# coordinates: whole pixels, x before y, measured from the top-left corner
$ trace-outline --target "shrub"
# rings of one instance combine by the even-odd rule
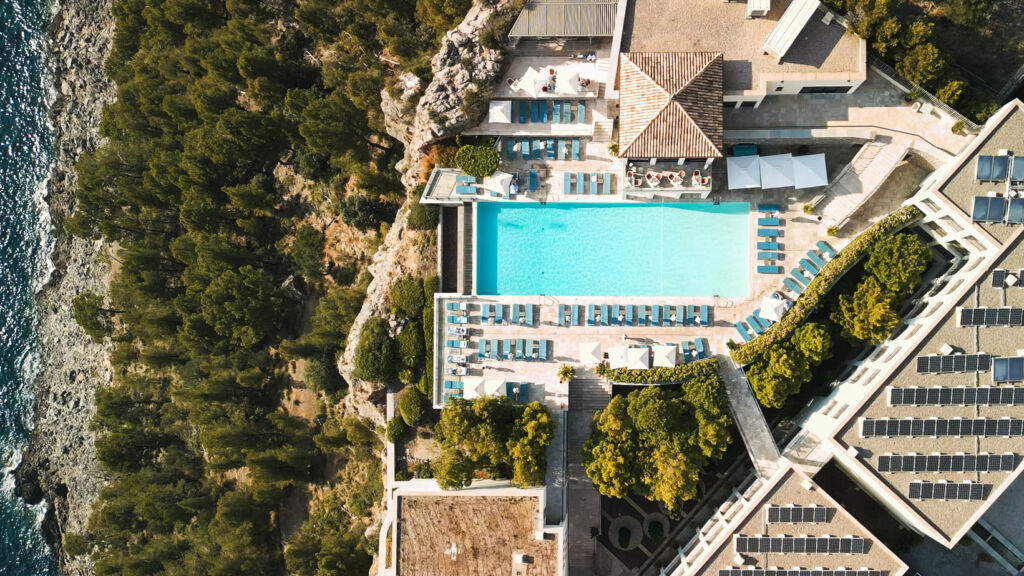
[[[948,0],[948,5],[949,9],[947,15],[950,21],[960,26],[967,27],[975,27],[982,23],[989,11],[991,0]]]
[[[947,68],[947,63],[937,47],[931,43],[925,43],[912,47],[899,61],[896,67],[899,74],[914,83],[931,89],[945,73]]]
[[[568,364],[564,364],[559,367],[558,374],[559,382],[563,383],[567,382],[571,380],[575,377],[576,372],[574,367]]]
[[[462,110],[468,118],[474,119],[482,117],[487,111],[491,95],[491,91],[478,88],[474,88],[463,91],[461,107]]]
[[[802,209],[803,213],[808,214],[812,214],[814,209],[812,205],[808,203],[809,204],[804,204]]]
[[[456,163],[459,169],[468,175],[479,178],[485,177],[493,174],[499,165],[499,153],[492,147],[476,145],[467,145],[461,147],[456,156]]]
[[[322,260],[325,240],[324,233],[311,226],[304,224],[296,231],[295,238],[289,253],[296,269],[308,282],[317,282],[324,274],[324,266]]]
[[[364,380],[376,382],[384,382],[395,374],[395,359],[396,353],[394,340],[389,335],[387,322],[381,317],[370,317],[363,326],[356,352],[354,373],[355,377]]]
[[[413,427],[417,426],[423,417],[423,410],[424,398],[418,390],[414,387],[408,386],[399,394],[398,401],[398,410],[402,418],[408,426]]]
[[[936,97],[943,102],[950,105],[956,105],[967,86],[966,82],[959,80],[953,80],[946,84],[936,92]]]
[[[830,237],[837,237],[838,235],[838,227],[834,226],[829,226],[827,229],[826,234]]]
[[[385,434],[388,441],[394,443],[407,433],[410,429],[403,418],[399,416],[388,421]]]
[[[343,222],[364,232],[378,229],[383,222],[391,221],[398,206],[390,202],[383,201],[377,198],[361,194],[353,194],[346,197],[343,202],[341,215]]]
[[[82,556],[88,554],[91,549],[91,545],[86,537],[79,533],[63,533],[63,551],[70,556]]]
[[[415,464],[412,471],[413,476],[418,479],[426,479],[433,478],[433,469],[431,463],[428,461],[422,461]]]
[[[304,369],[304,382],[312,389],[328,395],[333,395],[346,386],[344,380],[329,358],[317,357],[307,359]]]
[[[413,474],[408,471],[409,470],[396,470],[395,475],[395,481],[408,481],[413,479]]]
[[[877,278],[880,283],[890,292],[898,296],[909,295],[919,283],[931,260],[930,250],[917,236],[910,234],[894,234],[878,241],[872,249],[865,269]]]
[[[952,125],[951,132],[961,136],[966,134],[966,126],[963,120],[958,120]]]
[[[793,333],[816,308],[837,280],[869,253],[878,241],[922,217],[922,213],[915,207],[907,206],[882,219],[856,238],[831,261],[827,263],[819,275],[815,277],[793,306],[780,321],[772,325],[761,335],[750,342],[734,347],[731,353],[734,360],[741,365],[749,364],[764,354],[773,347],[789,340]]]
[[[874,276],[869,276],[859,284],[854,294],[842,294],[839,298],[839,308],[832,313],[832,319],[843,327],[843,335],[847,339],[875,344],[883,342],[894,330],[899,320],[894,304],[895,298]]]
[[[421,314],[425,304],[425,300],[422,281],[414,276],[404,276],[396,281],[389,289],[389,298],[391,302],[391,311],[393,315],[409,318],[418,318]]]
[[[714,357],[687,364],[679,365],[675,367],[656,367],[646,370],[637,370],[624,368],[612,369],[608,366],[607,362],[603,362],[595,367],[596,374],[613,382],[630,383],[659,384],[678,383],[688,379],[701,372],[707,366],[717,367],[717,361]]]
[[[411,206],[407,224],[409,229],[414,230],[435,230],[439,222],[439,215],[440,211],[438,205],[423,204],[414,199]]]

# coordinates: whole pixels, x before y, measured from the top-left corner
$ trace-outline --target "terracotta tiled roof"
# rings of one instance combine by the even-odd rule
[[[687,52],[683,53],[625,53],[620,56],[620,154],[625,157],[640,158],[650,157],[667,158],[679,157],[698,158],[722,157],[723,139],[722,106],[723,55],[716,52]]]

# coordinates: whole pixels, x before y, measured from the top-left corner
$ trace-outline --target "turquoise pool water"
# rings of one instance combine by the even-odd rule
[[[489,295],[689,296],[746,297],[751,268],[747,253],[751,246],[748,203],[591,204],[577,203],[522,204],[482,202],[477,205],[477,294]]]

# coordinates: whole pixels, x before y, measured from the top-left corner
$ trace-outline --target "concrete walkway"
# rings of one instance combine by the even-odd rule
[[[553,415],[556,426],[552,441],[546,450],[547,462],[545,477],[545,524],[552,525],[561,524],[564,518],[565,494],[566,448],[566,413],[562,411],[557,411]]]
[[[727,355],[718,355],[719,371],[726,385],[726,390],[735,422],[755,468],[759,476],[766,478],[773,476],[779,466],[780,453],[752,389],[741,368]]]

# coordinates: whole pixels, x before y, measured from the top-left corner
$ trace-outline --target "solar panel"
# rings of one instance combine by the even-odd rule
[[[998,308],[997,311],[997,317],[996,324],[1002,326],[1010,326],[1010,318],[1011,308]]]
[[[914,387],[901,388],[895,387],[890,388],[890,405],[895,406],[977,406],[997,405],[1010,406],[1024,403],[1024,386],[1014,386],[1012,387],[979,387],[975,388],[955,387],[930,387],[926,388]]]
[[[940,367],[940,372],[945,373],[950,373],[954,371],[954,358],[951,356],[941,356]]]
[[[886,419],[863,419],[862,424],[862,437],[876,437],[897,436],[904,437],[927,436],[1009,436],[1014,437],[1024,435],[1024,420],[1007,418],[999,419],[976,418],[970,419],[940,419],[936,418],[924,419],[909,418],[900,420]]]
[[[914,481],[910,483],[908,491],[909,498],[916,500],[983,500],[989,485],[970,482],[961,482],[957,483],[941,482]]]
[[[964,367],[964,371],[973,372],[978,371],[981,364],[981,362],[978,355],[966,355],[965,360]]]
[[[984,310],[984,325],[990,326],[993,325],[997,325],[998,320],[998,316],[999,310],[992,308],[988,308]]]
[[[1024,224],[1024,199],[1020,198],[1010,198],[1009,205],[1006,221],[1011,224]]]
[[[1015,157],[1012,163],[1011,174],[1011,181],[1019,182],[1024,180],[1024,160],[1018,162]]]
[[[928,361],[928,357],[922,357],[917,357],[917,372],[920,374],[929,373],[928,367],[929,365]]]
[[[788,506],[768,505],[768,523],[819,523],[826,522],[827,518],[827,508],[820,506],[806,506],[794,505]]]
[[[973,324],[974,308],[960,308],[960,326],[972,326]]]
[[[966,368],[967,355],[958,354],[951,357],[952,359],[952,372],[964,372]]]
[[[999,182],[1006,181],[1009,176],[1009,156],[1003,155],[993,156],[991,180]]]
[[[1005,287],[1005,281],[1008,271],[1001,269],[997,269],[992,272],[991,277],[991,285],[998,288]]]
[[[978,454],[960,454],[948,455],[935,453],[930,455],[906,454],[908,455],[890,454],[879,456],[878,472],[883,473],[926,473],[961,472],[982,472],[1011,471],[1015,468],[1016,460],[1016,455],[1012,453],[996,455],[984,453]]]
[[[885,572],[880,570],[866,569],[826,569],[822,568],[808,569],[793,568],[789,569],[771,568],[730,568],[719,569],[718,576],[884,576]]]
[[[865,539],[860,537],[810,536],[791,537],[787,536],[766,536],[762,535],[750,536],[737,535],[734,541],[735,548],[737,553],[791,553],[812,554],[863,554],[865,549]]]
[[[976,162],[976,179],[980,181],[988,181],[992,179],[992,171],[993,157],[990,155],[978,155]]]
[[[1011,314],[1010,325],[1015,326],[1020,326],[1024,325],[1024,309],[1016,308],[1011,309]]]

